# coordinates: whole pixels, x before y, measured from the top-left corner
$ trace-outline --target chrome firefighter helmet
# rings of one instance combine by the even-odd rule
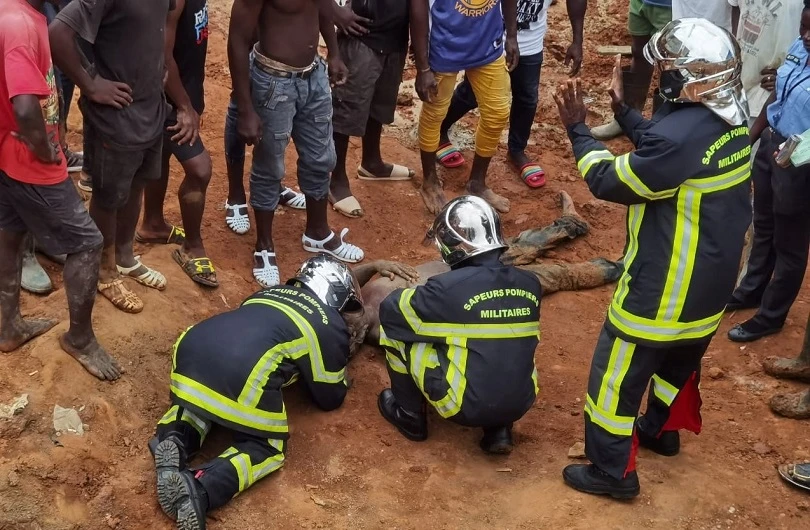
[[[434,239],[438,247],[444,262],[449,265],[453,266],[473,256],[490,251],[508,247],[502,236],[499,216],[495,209],[484,200],[476,196],[466,195],[452,200],[446,204],[436,218],[426,237]]]
[[[299,282],[308,288],[324,303],[340,312],[357,312],[363,309],[361,290],[356,277],[348,266],[336,259],[326,254],[320,254],[305,261],[299,269],[295,276],[286,283],[290,285]]]
[[[672,21],[651,37],[644,49],[645,59],[658,68],[660,75],[660,95],[666,100],[677,103],[700,103],[731,125],[740,126],[749,119],[748,103],[740,80],[742,64],[740,47],[735,38],[726,30],[702,18],[685,18]]]

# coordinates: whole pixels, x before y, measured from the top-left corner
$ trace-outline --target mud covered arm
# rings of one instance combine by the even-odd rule
[[[628,205],[663,199],[674,195],[688,172],[683,171],[679,147],[667,139],[659,136],[647,134],[643,136],[636,151],[616,157],[609,152],[604,145],[593,138],[587,126],[583,123],[578,123],[568,130],[578,168],[595,197],[607,201]]]

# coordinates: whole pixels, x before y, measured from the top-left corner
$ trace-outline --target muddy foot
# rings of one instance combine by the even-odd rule
[[[438,214],[445,205],[447,201],[440,186],[436,185],[428,185],[427,188],[424,184],[420,189],[420,193],[429,212],[434,215]]]
[[[772,411],[777,414],[792,419],[810,419],[810,390],[804,392],[798,393],[777,395],[772,398],[769,404]]]
[[[475,195],[485,200],[500,213],[508,213],[510,210],[510,203],[508,199],[497,194],[487,187],[480,191],[473,191],[468,185],[466,189],[468,193]]]
[[[797,358],[788,358],[770,357],[764,361],[763,366],[765,372],[770,375],[777,378],[799,380],[799,381],[810,382],[810,363],[805,362]]]
[[[105,380],[112,381],[117,379],[122,375],[123,371],[119,363],[106,352],[98,343],[95,339],[82,348],[78,348],[72,345],[64,334],[60,339],[60,344],[63,350],[74,358],[91,374],[101,380]]]
[[[562,216],[581,217],[576,210],[573,200],[570,196],[566,191],[560,191],[558,198],[560,202],[562,210]]]
[[[59,322],[51,319],[31,319],[29,320],[20,320],[19,324],[12,324],[9,330],[0,337],[0,351],[8,353],[17,349],[26,343],[35,338],[42,335],[54,327]]]

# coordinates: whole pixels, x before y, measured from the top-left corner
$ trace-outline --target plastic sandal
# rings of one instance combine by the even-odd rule
[[[306,210],[306,198],[304,194],[297,192],[291,188],[286,187],[281,194],[279,203],[283,206],[286,206],[295,209],[302,210]]]
[[[226,211],[233,215],[226,214],[225,220],[228,227],[234,232],[239,235],[242,235],[246,233],[250,230],[250,219],[247,212],[248,210],[248,205],[244,204],[230,205],[226,200],[225,207]],[[240,213],[240,210],[244,210],[244,213]]]
[[[465,162],[465,159],[458,149],[451,143],[445,143],[447,144],[440,145],[436,152],[436,156],[439,162],[446,168],[454,168],[462,166]]]
[[[133,314],[140,313],[143,309],[144,305],[141,299],[134,293],[125,286],[122,279],[118,278],[108,283],[99,282],[96,289],[117,308],[125,312]],[[113,295],[110,291],[117,288],[118,290],[118,295]]]
[[[172,256],[175,261],[192,281],[207,287],[218,287],[219,284],[216,278],[216,271],[211,260],[207,257],[193,258],[185,258],[179,249],[175,249]]]
[[[263,249],[262,251],[254,253],[254,258],[261,258],[263,263],[263,267],[253,267],[253,275],[255,279],[262,287],[267,288],[280,284],[280,276],[278,266],[269,262],[271,257],[275,259],[275,253]]]
[[[545,173],[543,169],[538,165],[534,163],[527,163],[519,168],[521,178],[527,186],[534,189],[542,187],[546,184]]]
[[[128,268],[117,266],[119,273],[133,279],[138,283],[147,287],[161,291],[165,290],[167,283],[166,278],[161,273],[142,264],[138,257],[136,257],[136,265]],[[136,271],[141,268],[145,271],[137,275]]]
[[[320,241],[314,240],[304,235],[302,237],[303,248],[308,252],[315,253],[325,253],[330,255],[339,260],[349,263],[358,263],[364,259],[364,251],[355,245],[345,242],[344,239],[349,230],[348,228],[344,228],[340,234],[340,246],[333,250],[327,249],[323,246],[335,237],[335,233],[332,231],[328,237]]]
[[[152,238],[145,238],[136,232],[135,239],[136,242],[144,244],[169,244],[180,245],[185,242],[185,233],[182,227],[172,225],[169,234],[167,238],[158,237]]]

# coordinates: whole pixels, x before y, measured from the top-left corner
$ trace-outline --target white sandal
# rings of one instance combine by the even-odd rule
[[[301,236],[304,250],[314,253],[326,253],[342,261],[349,263],[358,263],[364,259],[364,251],[355,245],[345,242],[344,238],[350,229],[344,228],[340,234],[340,246],[333,250],[327,249],[323,246],[335,237],[335,233],[331,232],[329,236],[323,240],[319,241],[312,239],[305,235]]]
[[[302,210],[306,209],[306,198],[303,193],[297,192],[293,189],[288,187],[285,187],[281,194],[281,198],[292,193],[293,197],[285,200],[281,205],[295,209]]]
[[[136,256],[136,265],[128,268],[117,266],[119,273],[133,279],[138,283],[147,287],[161,291],[165,290],[167,283],[166,279],[163,274],[144,265],[140,260],[140,256]],[[132,274],[140,267],[142,267],[147,271],[139,275]]]
[[[248,205],[244,204],[230,205],[226,200],[225,207],[225,211],[232,213],[230,217],[226,212],[226,216],[225,220],[228,227],[237,234],[242,235],[246,233],[250,230],[250,219],[248,215]],[[239,212],[244,209],[244,214]]]
[[[269,258],[271,257],[275,258],[275,253],[265,250],[258,252],[254,252],[254,258],[261,258],[263,262],[263,266],[261,268],[253,267],[253,275],[256,281],[264,288],[272,287],[280,283],[280,278],[278,266],[271,264]]]

